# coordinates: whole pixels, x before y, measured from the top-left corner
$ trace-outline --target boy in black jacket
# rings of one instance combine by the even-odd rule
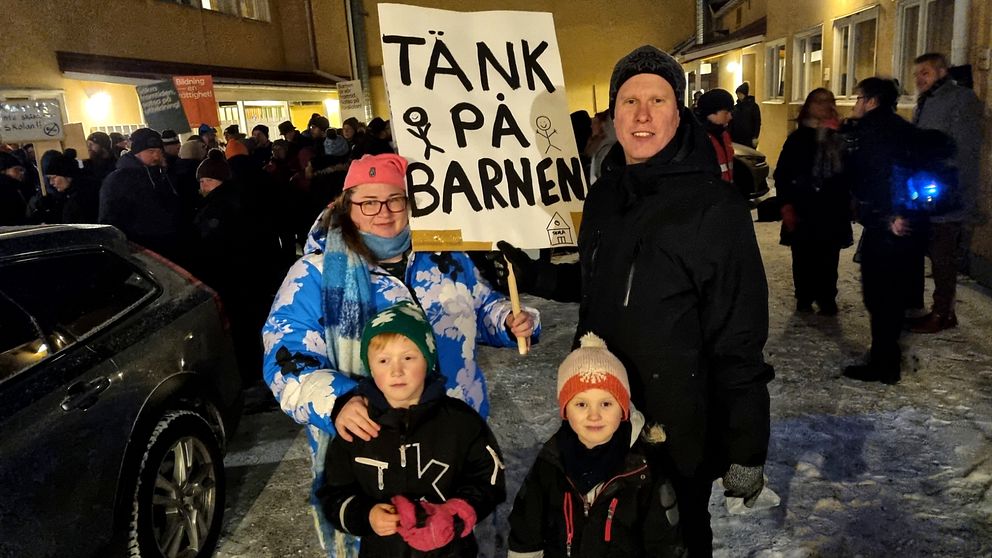
[[[435,341],[432,330],[422,310],[411,302],[402,302],[377,314],[366,326],[361,341],[361,357],[370,375],[355,388],[355,395],[368,398],[370,418],[381,426],[378,436],[367,442],[356,437],[351,443],[335,437],[326,455],[326,484],[317,493],[326,515],[339,530],[362,537],[360,552],[361,557],[475,557],[478,549],[472,533],[473,526],[492,512],[505,498],[504,467],[496,440],[482,418],[466,403],[446,396],[443,377],[436,371]]]
[[[678,514],[674,490],[667,480],[649,470],[645,453],[651,445],[664,441],[664,432],[657,426],[646,431],[643,415],[630,407],[629,384],[624,365],[606,349],[605,342],[593,333],[587,333],[580,340],[580,347],[567,356],[558,370],[558,399],[564,421],[558,432],[546,443],[518,493],[510,517],[509,558],[596,557],[661,557],[686,555],[678,528]]]

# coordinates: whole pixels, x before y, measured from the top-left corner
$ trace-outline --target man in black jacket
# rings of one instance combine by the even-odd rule
[[[708,507],[713,479],[722,476],[727,495],[741,497],[751,506],[762,489],[769,430],[769,399],[767,384],[774,374],[761,355],[768,329],[767,285],[748,207],[736,192],[720,180],[713,149],[700,125],[680,102],[685,89],[684,70],[671,56],[653,47],[643,46],[619,61],[612,74],[610,100],[619,144],[604,164],[602,177],[586,199],[579,239],[580,263],[556,265],[531,261],[520,251],[505,243],[499,245],[521,275],[520,289],[548,298],[581,302],[577,336],[589,331],[601,336],[630,372],[632,399],[650,423],[663,424],[669,439],[652,462],[672,478],[677,495],[684,538],[692,556],[708,556],[713,552]]]
[[[867,364],[846,367],[844,375],[852,379],[895,384],[901,379],[901,351],[899,346],[904,310],[916,268],[913,263],[921,258],[927,237],[925,215],[899,201],[905,191],[909,171],[923,160],[938,155],[939,137],[926,136],[896,113],[898,89],[891,80],[871,76],[856,86],[857,99],[850,122],[844,128],[848,143],[847,170],[850,177],[852,191],[858,202],[858,218],[864,228],[860,246],[863,296],[871,320],[871,348]]]
[[[121,157],[114,172],[107,176],[100,190],[99,205],[99,223],[116,226],[132,241],[142,245],[174,261],[182,260],[182,231],[180,198],[173,182],[166,169],[162,164],[164,157],[162,138],[157,131],[142,127],[131,134],[132,150]]]
[[[750,147],[757,147],[761,124],[760,108],[755,101],[755,97],[749,94],[749,82],[743,82],[736,90],[737,102],[732,112],[733,118],[730,124],[729,129],[732,141]]]

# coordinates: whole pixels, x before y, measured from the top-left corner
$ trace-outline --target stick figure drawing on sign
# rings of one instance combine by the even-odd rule
[[[431,124],[428,120],[427,112],[422,107],[411,107],[404,113],[403,118],[404,122],[408,125],[416,128],[416,131],[408,127],[407,131],[425,143],[425,159],[429,160],[432,149],[442,153],[446,150],[432,144],[428,138],[428,134]]]
[[[557,130],[552,130],[552,121],[546,116],[538,116],[535,122],[538,129],[538,135],[544,137],[548,142],[548,146],[545,151],[546,154],[553,148],[561,152],[561,149],[554,145],[551,140],[551,136],[557,133]]]

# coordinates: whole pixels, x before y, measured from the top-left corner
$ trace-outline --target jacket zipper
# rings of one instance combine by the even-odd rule
[[[639,252],[641,244],[639,240],[635,245],[626,283],[626,290],[623,305],[624,308],[628,307],[629,303],[630,295],[634,278],[636,266],[636,262]]]
[[[563,506],[563,511],[566,529],[566,557],[571,557],[571,550],[574,533],[573,515],[572,508],[572,496],[570,492],[566,492],[564,497]]]
[[[605,542],[611,542],[611,531],[612,523],[618,501],[618,500],[615,496],[611,501],[608,511],[607,518],[605,525]]]

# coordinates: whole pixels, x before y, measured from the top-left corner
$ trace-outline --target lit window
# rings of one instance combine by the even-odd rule
[[[899,77],[901,95],[910,95],[914,94],[913,75],[914,59],[922,53],[936,52],[949,56],[951,49],[954,8],[954,0],[906,0],[900,3],[897,13],[897,29],[895,49],[895,75]]]
[[[832,82],[833,89],[836,96],[850,98],[854,96],[854,89],[859,81],[876,74],[876,65],[877,8],[873,8],[834,21],[834,78]]]
[[[765,47],[765,100],[784,100],[784,95],[786,49],[784,39],[771,43],[767,43]]]
[[[823,82],[822,59],[822,28],[818,26],[814,29],[796,35],[794,39],[793,54],[793,72],[792,101],[802,101],[814,89],[822,86]]]

